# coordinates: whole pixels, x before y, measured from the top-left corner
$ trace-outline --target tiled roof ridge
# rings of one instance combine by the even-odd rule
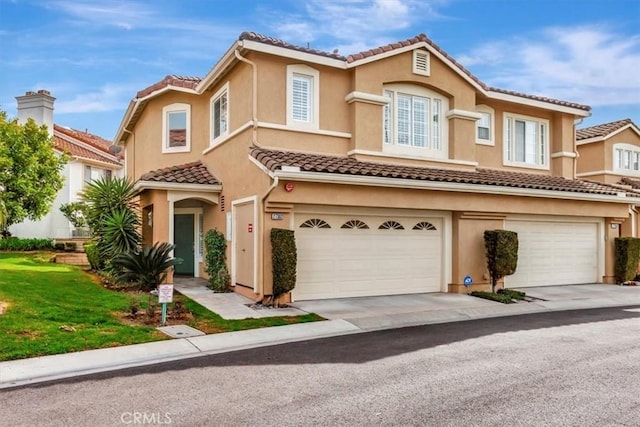
[[[256,32],[246,31],[241,33],[238,39],[239,41],[248,40],[266,44],[312,54],[326,57],[339,60],[345,61],[347,58],[340,54],[336,51],[332,52],[328,52],[307,47],[304,47],[292,44],[280,39],[268,36]]]
[[[54,130],[64,134],[69,137],[73,138],[79,141],[87,144],[95,148],[110,154],[107,148],[112,145],[112,141],[106,139],[98,135],[90,133],[87,131],[83,131],[72,128],[54,124]]]
[[[56,149],[69,155],[74,157],[91,161],[97,161],[110,164],[117,166],[121,166],[121,162],[116,157],[101,150],[92,150],[82,145],[77,141],[72,138],[63,138],[60,133],[59,134],[54,135],[54,145]]]
[[[387,163],[377,163],[357,160],[351,157],[343,156],[331,156],[290,152],[252,147],[250,151],[250,155],[264,165],[268,170],[273,171],[279,170],[283,166],[298,166],[302,172],[334,173],[345,175],[355,175],[385,178],[393,178],[440,182],[446,182],[544,190],[611,195],[616,195],[620,192],[612,187],[578,179],[570,179],[556,176],[480,168],[473,170],[459,170],[417,166],[396,165]]]
[[[141,98],[168,86],[182,87],[190,89],[195,89],[198,83],[202,80],[200,77],[190,76],[186,76],[170,74],[171,75],[166,75],[163,79],[137,92],[136,98]]]
[[[220,185],[220,181],[213,175],[209,171],[202,161],[197,160],[185,164],[169,166],[147,172],[140,177],[140,181],[150,181],[176,183],[193,184]]]
[[[622,177],[620,181],[623,185],[631,186],[634,190],[640,190],[640,179],[636,179],[628,177]]]
[[[590,138],[595,137],[605,136],[629,124],[634,124],[630,118],[623,119],[605,123],[603,123],[583,128],[576,131],[576,139],[578,140]]]

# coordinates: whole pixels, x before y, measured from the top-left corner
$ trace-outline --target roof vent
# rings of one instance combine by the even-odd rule
[[[413,50],[413,73],[421,75],[430,76],[430,56],[428,51],[420,49]]]

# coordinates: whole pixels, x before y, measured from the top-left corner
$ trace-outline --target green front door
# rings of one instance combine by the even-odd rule
[[[175,274],[194,276],[194,251],[195,247],[194,242],[194,214],[176,214],[174,217],[174,243],[175,245],[174,256],[183,260],[181,264],[175,266]]]

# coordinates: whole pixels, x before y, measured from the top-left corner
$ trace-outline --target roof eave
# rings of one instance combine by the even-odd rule
[[[138,193],[144,190],[150,189],[182,191],[212,193],[220,193],[222,190],[222,184],[206,184],[184,183],[177,183],[156,181],[144,180],[138,180],[134,185],[134,190]]]
[[[531,189],[514,187],[479,184],[458,183],[434,181],[414,180],[395,178],[376,177],[352,175],[342,175],[329,173],[285,171],[277,170],[272,172],[277,178],[305,182],[317,182],[331,184],[343,184],[367,186],[445,191],[531,197],[619,203],[634,204],[640,203],[640,197],[631,197],[620,191],[616,196],[612,195],[551,190]]]
[[[590,111],[578,108],[556,104],[556,103],[534,99],[496,91],[488,90],[485,95],[492,99],[510,102],[517,103],[560,112],[571,114],[578,117],[590,117],[591,113]]]

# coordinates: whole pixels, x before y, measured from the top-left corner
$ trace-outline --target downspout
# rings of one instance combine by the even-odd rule
[[[252,144],[262,149],[257,140],[258,119],[257,116],[257,67],[255,63],[251,61],[240,55],[240,54],[237,48],[234,52],[237,59],[245,63],[249,64],[252,68]]]
[[[580,117],[582,118],[580,118],[576,120],[574,118],[573,139],[573,151],[575,155],[573,162],[573,174],[572,178],[576,180],[577,170],[577,164],[579,156],[579,154],[577,150],[577,126],[583,123],[584,118]]]
[[[132,136],[132,143],[133,147],[132,154],[133,159],[131,160],[132,164],[132,174],[134,178],[135,176],[135,156],[135,134],[131,131],[130,131],[123,127],[122,131]],[[127,176],[126,166],[125,168],[124,174],[126,178],[126,174]],[[126,151],[126,146],[125,149]]]
[[[251,66],[252,70],[252,145],[257,147],[262,148],[258,141],[257,135],[258,125],[257,109],[258,109],[257,87],[258,83],[257,78],[257,67],[255,63],[240,55],[239,51],[237,48],[234,52],[237,59]],[[264,225],[265,221],[264,219],[266,200],[273,190],[278,186],[279,181],[278,176],[274,175],[272,176],[273,182],[260,199],[260,216],[261,218],[260,225]],[[258,253],[262,257],[264,253],[264,248],[265,232],[261,231],[259,234]],[[258,280],[260,282],[264,282],[264,259],[259,263]],[[263,299],[264,297],[264,283],[263,284],[262,289]]]

